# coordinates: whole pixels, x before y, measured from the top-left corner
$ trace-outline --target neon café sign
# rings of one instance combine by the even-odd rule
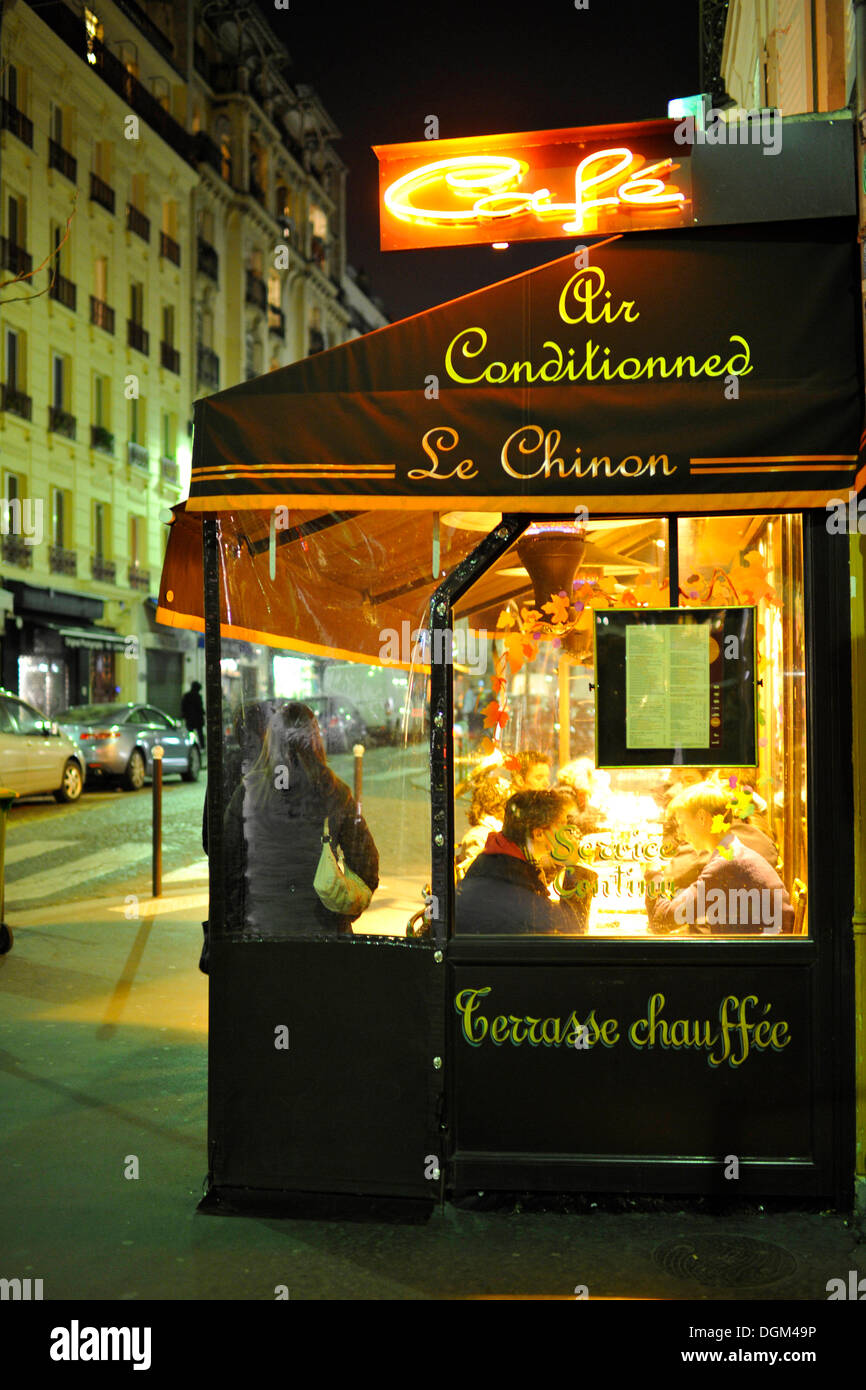
[[[380,223],[382,250],[567,237],[691,224],[691,174],[688,148],[674,143],[675,119],[633,125],[418,142],[407,145],[374,147],[380,166]]]

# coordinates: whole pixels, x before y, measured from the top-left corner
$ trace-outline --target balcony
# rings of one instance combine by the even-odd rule
[[[115,210],[115,191],[92,171],[90,177],[90,200],[95,202],[113,214]]]
[[[162,107],[157,99],[127,69],[119,58],[108,50],[102,41],[88,36],[82,19],[65,5],[52,6],[50,25],[52,32],[72,49],[82,61],[88,64],[88,72],[93,72],[118,95],[187,162],[192,163],[190,138],[180,124]],[[159,33],[141,12],[141,17],[134,20],[138,29],[149,23],[149,33]],[[121,9],[132,0],[124,0]]]
[[[150,242],[150,220],[140,211],[131,204],[127,204],[127,230],[132,232],[146,242]]]
[[[116,566],[115,562],[109,561],[102,556],[92,556],[91,563],[91,573],[93,578],[99,580],[107,581],[112,583],[116,583]]]
[[[221,149],[204,131],[198,131],[193,138],[193,149],[195,161],[200,164],[205,164],[222,178],[223,174],[223,159]]]
[[[30,421],[32,417],[32,399],[27,395],[13,386],[2,384],[0,388],[0,411],[16,415],[23,419]]]
[[[136,564],[131,564],[128,568],[128,580],[130,588],[147,591],[150,587],[150,571],[139,569]]]
[[[9,131],[29,147],[33,147],[33,126],[31,121],[19,110],[4,98],[0,98],[0,128]]]
[[[61,434],[73,441],[76,437],[76,418],[59,407],[50,405],[48,409],[49,415],[49,432]]]
[[[49,292],[50,297],[74,312],[76,308],[76,285],[55,271],[51,272],[53,277]]]
[[[91,295],[90,300],[90,323],[113,335],[115,331],[115,310],[103,301]]]
[[[160,471],[162,481],[170,483],[175,486],[179,486],[179,472],[177,463],[174,458],[166,456],[162,456],[160,460]]]
[[[171,345],[163,341],[160,344],[160,358],[162,367],[178,375],[180,374],[180,353]]]
[[[282,339],[285,339],[285,317],[283,312],[279,307],[269,304],[268,307],[268,332]]]
[[[220,364],[218,355],[211,349],[199,344],[198,349],[197,376],[199,385],[214,391],[219,389]]]
[[[145,330],[141,324],[130,319],[126,322],[128,331],[127,336],[128,346],[135,349],[145,355],[149,355],[149,333]]]
[[[129,465],[145,472],[149,472],[149,456],[147,448],[133,441],[128,441],[128,461]]]
[[[23,248],[16,245],[5,237],[0,237],[0,262],[2,269],[10,271],[16,275],[29,275],[32,270],[32,257]]]
[[[51,545],[49,549],[49,567],[51,572],[61,574],[73,576],[77,575],[77,551],[69,550],[62,547]]]
[[[255,307],[264,313],[267,307],[267,292],[264,280],[257,273],[247,269],[246,276],[246,288],[245,297],[246,303]]]
[[[26,568],[32,567],[33,561],[33,546],[27,543],[24,538],[12,534],[0,536],[2,557],[3,561]]]
[[[211,279],[214,283],[218,283],[218,274],[219,258],[215,248],[199,236],[197,243],[197,270]]]
[[[166,233],[162,231],[160,233],[160,257],[167,259],[179,267],[181,262],[181,250],[179,244]]]
[[[49,137],[49,145],[48,168],[56,170],[74,184],[77,179],[77,160],[57,142]]]
[[[114,452],[114,434],[102,425],[91,425],[91,448],[113,456]]]

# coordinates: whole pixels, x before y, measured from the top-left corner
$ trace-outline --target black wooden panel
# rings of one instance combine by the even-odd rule
[[[448,1000],[451,1012],[455,1150],[462,1153],[667,1159],[720,1158],[814,1159],[813,1007],[810,969],[766,966],[664,969],[657,966],[634,967],[623,962],[620,968],[583,966],[454,966]],[[742,1063],[741,1029],[730,1029],[730,1059],[711,1066],[724,1055],[719,1009],[726,997],[756,996],[745,1012],[748,1022],[787,1022],[787,1031],[774,1034],[783,1047],[757,1049],[751,1032],[748,1053]],[[536,1046],[528,1034],[520,1041],[492,1042],[490,1027],[495,1017],[563,1019],[562,1043],[555,1044],[556,1026],[535,1026]],[[606,1036],[619,1040],[607,1047],[588,1029],[589,1048],[567,1045],[565,1024],[574,1010],[583,1025],[593,1009],[597,1021],[617,1020]],[[646,1045],[637,1047],[628,1037],[631,1023],[647,1018],[650,998],[662,995],[659,1017],[669,1025],[667,1035],[659,1025],[650,1047],[648,1026],[636,1030]],[[466,991],[488,987],[466,1029],[474,1041],[468,1041],[454,1001]],[[675,1020],[709,1022],[709,1035],[698,1029],[698,1040],[718,1035],[713,1047],[675,1045],[696,1035],[683,1029],[669,1031]],[[740,1004],[728,1004],[727,1015],[734,1026]],[[485,1037],[480,1019],[483,1013],[489,1023]],[[764,1028],[760,1038],[766,1043],[773,1036]]]
[[[442,1071],[433,1068],[433,1056],[441,1054],[443,970],[429,945],[401,940],[367,941],[340,939],[330,942],[213,942],[211,947],[209,1156],[214,1188],[383,1194],[436,1199],[440,1184],[425,1176],[429,1155],[437,1155],[438,1107]],[[275,1047],[275,1030],[283,1024],[288,1030],[288,1050]]]

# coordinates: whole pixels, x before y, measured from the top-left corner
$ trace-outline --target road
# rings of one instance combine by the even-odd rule
[[[136,793],[88,784],[77,804],[59,805],[51,798],[22,799],[10,810],[6,842],[6,911],[20,911],[98,897],[116,898],[150,875],[152,850],[152,791],[149,783]],[[398,878],[413,901],[429,876],[429,812],[426,749],[416,746],[408,749],[372,749],[365,757],[363,810],[379,849],[383,877]],[[207,775],[204,769],[199,783],[187,784],[172,776],[165,781],[163,792],[163,872],[204,882],[208,865],[201,846],[201,825]],[[350,754],[331,758],[330,763],[337,775],[352,786],[354,760]]]

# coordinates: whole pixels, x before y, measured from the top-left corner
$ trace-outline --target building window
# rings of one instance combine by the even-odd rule
[[[228,183],[232,183],[232,155],[230,139],[227,134],[221,134],[220,139],[221,177]]]
[[[169,346],[174,346],[175,316],[174,305],[164,305],[162,311],[162,341]]]
[[[25,377],[23,366],[22,340],[23,335],[11,329],[7,329],[5,340],[5,385],[12,391],[23,391],[25,387]]]
[[[3,492],[4,500],[7,504],[20,498],[20,479],[18,475],[12,472],[4,472]]]
[[[110,429],[110,378],[97,373],[94,378],[94,422],[97,427],[104,429]]]
[[[97,257],[94,263],[94,297],[106,304],[108,300],[108,262],[106,257]]]
[[[106,559],[109,533],[108,522],[108,503],[96,501],[93,504],[93,543],[95,556],[99,559]]]
[[[174,459],[176,446],[176,424],[175,417],[169,412],[162,411],[162,457],[169,459]]]
[[[51,111],[51,135],[56,144],[64,149],[64,112],[62,107],[52,102]]]
[[[52,404],[56,410],[65,411],[69,395],[69,376],[66,358],[60,354],[52,353],[52,380],[51,384],[52,396]]]
[[[130,427],[129,438],[135,445],[144,446],[146,442],[146,404],[143,397],[130,399]]]
[[[4,94],[11,107],[19,109],[19,76],[17,66],[9,64],[4,75]]]
[[[136,515],[130,515],[130,563],[136,569],[146,560],[144,538],[144,531],[145,523],[144,518]]]
[[[66,524],[66,502],[65,493],[60,489],[52,489],[52,526],[53,544],[60,549],[65,548],[67,531]]]
[[[89,63],[95,64],[97,60],[94,50],[94,42],[102,43],[104,36],[103,24],[92,10],[85,6],[84,13],[85,30],[87,37],[87,59]]]
[[[143,324],[144,314],[143,304],[144,298],[144,287],[142,283],[134,282],[130,284],[130,318],[133,323],[139,325]]]

